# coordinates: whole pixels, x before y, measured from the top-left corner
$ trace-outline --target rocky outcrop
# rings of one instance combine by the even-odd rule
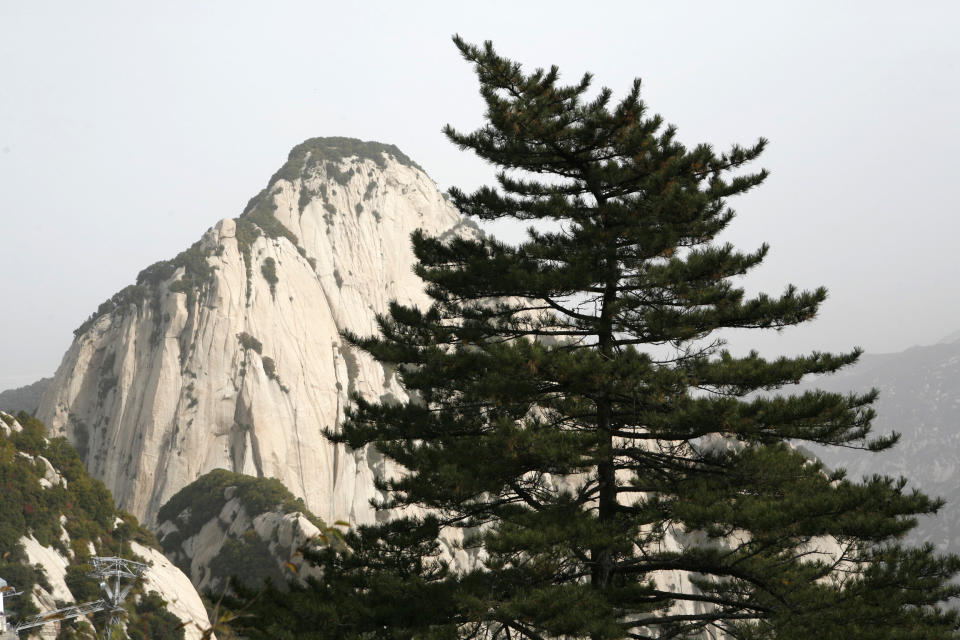
[[[166,609],[184,623],[185,640],[201,640],[205,631],[211,627],[204,603],[188,577],[158,550],[132,541],[131,546],[134,553],[149,565],[149,569],[142,576],[144,592],[158,592],[166,602]]]
[[[41,401],[38,416],[77,445],[90,472],[108,485],[120,506],[148,522],[173,494],[208,471],[220,468],[255,476],[278,478],[324,521],[372,522],[373,477],[382,471],[382,460],[372,451],[352,451],[326,441],[322,430],[337,428],[353,391],[375,399],[404,394],[391,372],[350,347],[340,335],[345,329],[363,335],[376,332],[375,314],[385,312],[392,298],[405,303],[426,303],[422,283],[412,272],[411,232],[419,228],[430,234],[477,232],[463,221],[426,174],[395,147],[341,138],[311,139],[293,149],[288,160],[237,220],[221,220],[195,245],[172,260],[151,265],[138,276],[137,283],[110,298],[81,328]]]
[[[304,559],[303,550],[337,541],[337,534],[317,518],[276,479],[254,478],[221,469],[203,476],[176,494],[159,512],[157,534],[165,555],[189,576],[198,589],[218,595],[227,589],[228,580],[237,579],[254,588],[269,579],[282,589],[291,580],[302,580],[311,575],[318,576],[317,569]]]
[[[84,471],[75,453],[65,442],[46,439],[41,422],[22,414],[20,420],[0,411],[0,476],[8,480],[0,499],[0,575],[21,595],[7,600],[8,611],[14,613],[13,622],[103,597],[93,580],[87,579],[91,555],[113,556],[118,555],[146,563],[148,567],[126,601],[131,615],[141,615],[138,604],[144,594],[155,593],[165,602],[163,610],[183,623],[185,640],[199,640],[210,625],[203,602],[187,576],[168,561],[159,550],[146,543],[157,544],[151,534],[140,527],[130,515],[115,510],[110,494]],[[63,624],[57,616],[50,616],[50,622],[24,631],[22,637],[57,638]],[[73,628],[71,637],[94,638],[94,630],[87,626]],[[102,612],[94,621],[101,626],[104,621]]]

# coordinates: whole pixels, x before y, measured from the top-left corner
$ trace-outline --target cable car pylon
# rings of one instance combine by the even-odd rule
[[[3,602],[4,598],[22,594],[0,578],[0,640],[15,639],[21,631],[51,623],[89,615],[101,611],[109,611],[110,617],[104,631],[104,637],[109,638],[114,627],[121,624],[124,611],[122,604],[138,580],[148,568],[146,564],[118,557],[106,557],[96,556],[90,559],[94,569],[89,575],[99,579],[99,586],[106,596],[99,600],[45,612],[38,615],[21,619],[15,624],[7,624]]]

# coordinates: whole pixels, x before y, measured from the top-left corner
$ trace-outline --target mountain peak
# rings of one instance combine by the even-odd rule
[[[417,228],[431,235],[478,233],[474,224],[461,218],[426,174],[395,146],[346,138],[312,138],[293,148],[287,161],[237,218],[220,221],[177,257],[146,267],[131,286],[112,296],[76,332],[76,338],[41,401],[38,413],[54,430],[67,434],[80,450],[87,468],[110,487],[121,506],[150,522],[161,504],[183,487],[215,468],[280,480],[323,520],[372,520],[373,478],[384,464],[378,456],[328,443],[322,431],[340,424],[353,391],[374,399],[404,393],[392,373],[342,340],[343,330],[366,336],[377,332],[376,314],[386,312],[391,301],[423,306],[430,303],[416,274],[410,236]]]
[[[338,163],[343,160],[351,158],[373,161],[381,169],[385,168],[387,158],[391,158],[397,163],[423,171],[421,167],[414,162],[395,145],[372,141],[363,141],[355,138],[343,137],[318,137],[308,139],[294,147],[289,153],[287,162],[271,177],[268,187],[273,185],[276,181],[282,179],[290,181],[301,179],[313,169],[327,162]]]

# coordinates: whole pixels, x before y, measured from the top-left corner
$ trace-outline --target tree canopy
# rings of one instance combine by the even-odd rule
[[[689,637],[784,638],[957,638],[958,617],[942,605],[960,592],[949,580],[960,568],[960,559],[899,543],[919,514],[935,513],[943,503],[906,487],[903,480],[877,476],[855,481],[804,454],[804,442],[877,451],[894,446],[898,436],[871,434],[873,390],[843,394],[813,391],[792,395],[777,391],[809,374],[831,373],[856,361],[861,351],[770,358],[727,351],[722,332],[729,329],[780,329],[812,320],[826,297],[824,288],[747,296],[736,279],[762,263],[769,247],[743,251],[715,239],[735,218],[727,200],[761,185],[768,173],[746,169],[764,151],[766,140],[720,152],[705,143],[689,147],[641,101],[639,80],[616,102],[610,89],[591,90],[591,75],[565,86],[556,67],[528,72],[487,44],[475,46],[455,37],[456,46],[474,67],[487,108],[485,125],[470,133],[444,128],[450,141],[501,168],[496,184],[471,193],[449,190],[460,212],[484,220],[511,218],[534,223],[518,245],[486,236],[443,239],[413,234],[416,269],[433,301],[427,310],[395,303],[379,320],[380,336],[349,336],[353,343],[397,370],[410,400],[376,403],[358,396],[343,430],[330,436],[355,448],[372,445],[406,471],[380,482],[386,497],[380,506],[402,516],[387,524],[362,528],[347,539],[353,554],[328,551],[315,556],[326,565],[325,579],[294,591],[298,614],[250,624],[253,637],[443,637],[640,639]],[[450,541],[463,540],[459,564],[448,566]],[[281,612],[290,600],[267,594],[261,602]]]

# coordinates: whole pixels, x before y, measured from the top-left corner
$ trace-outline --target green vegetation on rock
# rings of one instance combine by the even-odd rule
[[[95,540],[113,531],[113,519],[117,513],[110,494],[103,483],[90,477],[87,473],[77,453],[64,438],[46,439],[45,425],[22,411],[16,418],[23,430],[7,436],[0,435],[0,484],[4,489],[0,494],[0,549],[13,549],[19,539],[29,531],[42,546],[51,546],[66,554],[67,549],[60,539],[60,515],[66,516],[66,530],[73,542]],[[67,486],[57,485],[45,489],[41,482],[48,470],[43,459],[47,460],[67,481]]]
[[[245,350],[251,349],[257,353],[262,354],[263,345],[257,338],[246,332],[242,332],[237,336],[240,343]]]
[[[327,162],[336,163],[354,157],[360,160],[372,160],[381,170],[386,167],[386,156],[391,157],[401,165],[412,167],[422,171],[424,170],[394,145],[345,137],[319,137],[309,139],[296,146],[290,151],[287,162],[274,174],[269,183],[270,187],[278,180],[294,181],[302,178],[317,167],[323,167]]]
[[[271,552],[268,541],[262,540],[254,529],[249,529],[238,538],[228,538],[219,552],[209,563],[211,575],[221,578],[238,578],[246,585],[261,585],[266,579],[278,586],[285,585],[292,575],[283,571],[277,557]]]
[[[276,262],[273,257],[267,257],[261,265],[261,272],[270,287],[271,294],[275,296],[276,288],[276,284],[278,283],[279,279],[277,275]]]
[[[275,217],[276,206],[274,196],[269,187],[262,190],[251,199],[238,220],[242,220],[255,224],[267,238],[286,238],[295,246],[299,246],[299,239]]]
[[[148,301],[156,311],[163,293],[161,284],[171,278],[179,268],[183,268],[184,272],[180,279],[169,286],[169,291],[178,292],[188,292],[191,305],[195,299],[195,291],[199,291],[211,279],[214,270],[206,259],[213,253],[202,246],[202,242],[198,241],[171,260],[158,261],[140,271],[134,285],[129,285],[103,302],[73,333],[77,337],[83,334],[102,316],[118,309],[134,305],[141,310]],[[159,325],[161,320],[155,317],[155,322]]]
[[[305,254],[296,235],[276,218],[275,185],[278,180],[297,181],[308,177],[321,168],[330,179],[344,186],[359,169],[341,169],[339,163],[350,158],[373,161],[380,169],[385,168],[388,157],[405,166],[423,170],[394,145],[343,137],[309,138],[291,150],[285,163],[271,178],[267,186],[249,200],[241,215],[236,220],[236,241],[245,266],[247,281],[247,300],[251,296],[252,272],[251,246],[262,235],[268,238],[285,238]],[[187,294],[189,307],[196,303],[198,295],[213,276],[214,267],[210,265],[208,257],[222,255],[222,247],[210,248],[198,241],[171,260],[158,261],[142,270],[137,277],[136,284],[129,285],[106,300],[74,331],[74,336],[79,337],[88,331],[99,318],[114,311],[134,305],[139,311],[148,303],[155,312],[153,344],[161,338],[163,318],[159,317],[161,297],[165,293],[160,285],[172,277],[179,267],[184,269],[184,275],[168,286],[167,291]],[[315,193],[302,185],[298,202],[301,213]],[[372,195],[375,183],[370,181],[364,195],[365,200]],[[321,184],[318,191],[325,200],[327,193],[327,184]],[[336,212],[328,202],[327,212]],[[379,212],[373,213],[379,221]]]
[[[174,523],[177,528],[163,536],[161,543],[165,553],[186,572],[190,572],[189,561],[182,549],[183,542],[198,534],[205,525],[218,519],[229,500],[238,499],[251,520],[268,511],[274,511],[282,514],[300,513],[321,530],[326,530],[323,522],[308,510],[301,499],[296,498],[279,480],[272,478],[257,478],[222,469],[217,469],[201,477],[174,495],[158,512],[158,523]],[[216,581],[238,576],[246,585],[257,585],[268,579],[281,588],[291,576],[281,568],[286,558],[278,558],[270,549],[270,540],[264,540],[251,528],[237,536],[229,536],[218,553],[209,563],[210,575]],[[223,523],[227,528],[232,523]]]
[[[92,544],[97,554],[138,559],[129,549],[131,540],[154,548],[159,546],[153,534],[141,527],[134,516],[116,509],[109,490],[86,472],[79,455],[65,438],[47,439],[44,423],[21,411],[16,417],[0,413],[3,423],[10,427],[18,424],[23,429],[6,434],[0,431],[0,576],[17,589],[29,593],[36,584],[50,591],[51,586],[40,565],[30,566],[20,538],[31,536],[42,546],[53,548],[66,557],[72,557],[66,569],[66,583],[77,603],[97,600],[103,596],[96,581],[89,576]],[[180,622],[155,599],[145,608],[129,602],[136,619],[154,630],[166,625],[167,633],[156,633],[146,637],[179,640],[183,637],[182,629],[176,632]],[[29,597],[10,598],[6,604],[14,619],[39,613]],[[59,639],[65,640],[94,637],[85,621],[63,625]],[[66,482],[59,482],[53,474],[57,474]],[[134,596],[142,591],[137,586]]]
[[[265,356],[261,358],[263,369],[268,378],[275,381],[279,382],[279,378],[276,372],[276,365],[274,360],[269,357]]]
[[[175,549],[179,542],[196,534],[204,524],[216,518],[229,499],[225,495],[225,490],[232,487],[237,490],[230,496],[238,498],[251,518],[271,510],[277,510],[283,513],[301,512],[315,525],[322,528],[323,522],[308,511],[302,500],[297,498],[276,478],[259,478],[237,473],[224,469],[216,469],[199,478],[175,494],[158,512],[157,522],[171,521],[177,525],[180,533],[168,535],[160,541],[165,550]]]
[[[324,167],[327,177],[342,186],[346,186],[354,174],[355,172],[352,167],[343,172],[335,162],[325,162]]]
[[[141,596],[134,607],[127,625],[127,635],[130,640],[182,640],[185,635],[182,622],[166,609],[167,602],[157,593],[152,591]]]

